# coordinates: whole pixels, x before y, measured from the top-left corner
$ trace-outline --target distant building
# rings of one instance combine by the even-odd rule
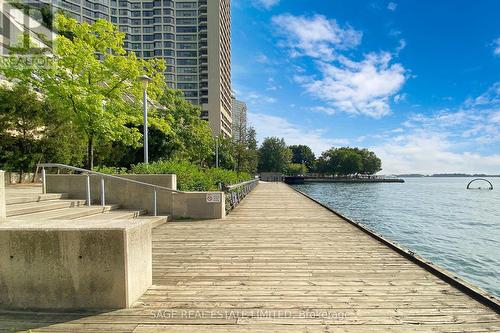
[[[98,19],[105,19],[118,26],[119,30],[125,34],[124,46],[126,50],[134,52],[142,59],[163,58],[167,66],[165,73],[166,82],[172,88],[182,90],[187,100],[201,107],[202,111],[201,117],[209,122],[213,135],[231,136],[231,33],[230,0],[81,0],[25,0],[27,4],[37,7],[51,5],[53,11],[61,10],[78,21],[91,23]]]
[[[237,141],[243,138],[244,139],[246,135],[247,123],[247,107],[246,103],[238,100],[233,96],[232,101],[232,128],[233,138]]]

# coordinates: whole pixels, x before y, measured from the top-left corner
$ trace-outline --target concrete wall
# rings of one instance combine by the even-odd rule
[[[155,175],[157,174],[150,175],[144,174],[146,175],[136,174],[128,174],[126,175],[116,175],[123,178],[130,179],[159,186],[165,187],[173,190],[177,190],[177,178],[175,174],[161,174]]]
[[[214,192],[220,194],[221,202],[207,202],[207,194],[213,192],[173,192],[157,190],[157,199],[158,215],[170,215],[176,217],[202,219],[216,219],[225,217],[225,207],[224,196],[222,192]],[[119,180],[105,179],[105,195],[106,203],[115,204],[120,204],[122,208],[131,209],[146,209],[151,215],[153,211],[153,189],[142,185]],[[69,198],[80,199],[86,199],[86,175],[50,175],[46,175],[47,183],[47,193],[67,193]],[[126,175],[127,178],[165,187],[177,187],[176,175]],[[91,176],[91,199],[94,204],[100,203],[100,176]]]
[[[140,184],[112,179],[105,179],[105,199],[106,203],[115,204],[120,204],[122,208],[129,209],[144,209],[151,213],[154,211],[153,202],[153,188],[147,187]],[[47,175],[47,193],[67,193],[70,199],[86,199],[86,175]],[[157,191],[158,213],[168,215],[172,210],[172,192],[162,191]],[[100,184],[101,178],[98,176],[90,176],[91,199],[94,204],[100,203],[101,194],[100,193]],[[161,177],[151,177],[143,180],[155,181],[158,186],[168,185],[177,187],[175,175],[160,175]],[[132,179],[140,181],[137,177],[131,176]]]
[[[96,221],[75,227],[74,223],[62,221],[47,224],[42,228],[24,222],[16,221],[16,223],[5,223],[0,226],[0,299],[0,307],[11,309],[102,309],[130,307],[152,284],[151,226],[148,222],[132,221],[117,221],[114,226],[101,227]]]
[[[172,206],[173,208],[172,215],[175,217],[186,217],[198,219],[218,219],[226,217],[225,206],[225,198],[223,192],[179,192],[173,194],[173,202]],[[220,196],[220,202],[207,202],[207,194],[215,194]]]
[[[6,217],[6,200],[5,185],[5,181],[4,176],[5,178],[5,172],[1,170],[0,171],[0,219],[5,219]]]

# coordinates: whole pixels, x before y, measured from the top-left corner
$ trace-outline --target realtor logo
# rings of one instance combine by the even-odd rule
[[[54,15],[51,5],[42,3],[39,1],[25,1],[9,2],[4,0],[0,0],[0,52],[2,56],[6,56],[10,54],[15,54],[19,56],[29,56],[38,55],[50,51],[55,35],[52,30],[52,23]]]

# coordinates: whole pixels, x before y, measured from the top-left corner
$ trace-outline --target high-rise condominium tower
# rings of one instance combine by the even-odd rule
[[[136,53],[138,57],[146,58],[163,57],[167,63],[166,80],[170,87],[182,90],[186,99],[202,107],[202,118],[208,120],[214,135],[231,136],[231,35],[230,0],[39,0],[38,3],[50,3],[57,9],[62,10],[79,21],[92,22],[98,19],[106,19],[119,26],[120,31],[126,33],[125,48]]]
[[[246,103],[238,100],[233,96],[232,103],[232,131],[233,137],[236,141],[245,140],[247,129],[247,107]]]

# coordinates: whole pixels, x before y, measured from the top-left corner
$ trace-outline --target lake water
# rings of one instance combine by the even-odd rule
[[[500,178],[488,178],[493,184],[495,190],[466,190],[466,186],[472,178],[406,178],[404,183],[347,184],[343,183],[309,183],[295,187],[335,210],[400,244],[427,259],[459,275],[466,280],[495,295],[500,297]]]

